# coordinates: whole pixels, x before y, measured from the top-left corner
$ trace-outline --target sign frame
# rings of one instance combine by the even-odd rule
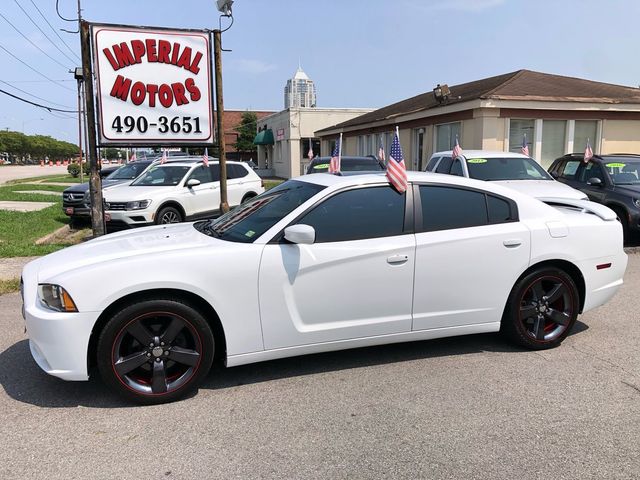
[[[116,146],[123,147],[147,147],[168,146],[213,147],[216,143],[216,136],[214,117],[214,93],[213,74],[212,31],[208,29],[192,29],[101,23],[90,23],[90,31],[91,45],[93,53],[91,57],[95,72],[95,80],[97,91],[95,99],[97,123],[97,146],[102,147]],[[105,120],[104,116],[103,95],[109,95],[108,91],[102,91],[99,56],[97,35],[101,30],[122,31],[129,33],[152,33],[191,36],[205,36],[207,45],[204,66],[206,66],[206,84],[209,103],[206,113],[208,117],[202,124],[208,128],[209,135],[205,138],[191,139],[177,138],[173,135],[169,138],[110,138],[104,133]],[[144,115],[136,115],[136,118],[140,118]]]

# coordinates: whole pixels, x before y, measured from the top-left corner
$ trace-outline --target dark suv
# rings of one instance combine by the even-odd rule
[[[386,169],[385,165],[379,159],[374,156],[342,156],[340,168],[342,172],[368,172],[385,171]],[[306,174],[328,172],[330,157],[314,157],[307,168]]]
[[[623,226],[625,241],[629,239],[630,234],[640,232],[640,155],[626,154],[596,155],[585,163],[583,154],[568,154],[555,160],[548,170],[551,175],[559,181],[567,184],[585,193],[591,201],[597,202],[607,206],[616,212]]]

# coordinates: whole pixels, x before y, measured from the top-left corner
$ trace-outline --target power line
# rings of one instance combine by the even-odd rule
[[[49,26],[55,34],[67,48],[76,58],[80,59],[80,57],[65,41],[59,34],[43,14],[41,11],[34,2],[35,1],[31,0],[30,1],[35,8]]]
[[[36,103],[18,96],[10,93],[4,90],[0,89],[0,93],[4,94],[11,97],[21,101],[46,110],[50,111],[69,113],[78,113],[78,110],[68,110],[60,109]]]
[[[0,45],[0,49],[4,50],[8,54],[30,69],[35,72],[39,75],[60,87],[75,93],[76,91],[64,85],[62,85],[56,81],[45,75],[16,56],[4,47],[5,46]]]
[[[79,21],[79,19],[68,19],[62,16],[59,11],[59,0],[56,0],[56,12],[59,17],[63,20],[69,22],[73,22],[75,23]]]
[[[42,83],[50,81],[51,80],[6,80],[3,82],[11,84],[18,83]],[[76,82],[76,80],[72,79],[53,79],[54,82]]]
[[[69,68],[50,55],[41,48],[25,35],[10,21],[0,12],[0,15],[9,25],[13,27],[16,32],[20,35],[32,45],[49,58],[64,68]]]
[[[12,88],[32,97],[37,99],[42,100],[51,104],[66,108],[73,108],[66,105],[60,104],[49,100],[38,96],[26,91],[14,86],[7,82],[0,79],[0,83],[7,85]]]
[[[69,60],[75,63],[74,59],[70,57],[61,49],[59,47],[40,27],[33,19],[25,9],[19,4],[17,0],[14,0],[14,2],[21,10],[33,24],[58,51]]]

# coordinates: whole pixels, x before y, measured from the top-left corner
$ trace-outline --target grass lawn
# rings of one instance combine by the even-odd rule
[[[34,245],[36,240],[67,224],[68,220],[62,211],[62,200],[60,196],[50,196],[38,194],[15,194],[13,190],[25,188],[16,184],[0,186],[0,200],[27,201],[41,201],[55,202],[55,204],[43,210],[32,212],[19,212],[0,210],[0,257],[30,256],[43,255],[64,248],[65,244],[43,245]],[[29,189],[61,192],[66,187],[60,186],[40,186]]]
[[[10,280],[0,280],[0,295],[8,293],[18,292],[19,290],[19,279],[12,279]]]
[[[275,187],[280,184],[284,182],[284,180],[276,179],[266,179],[265,178],[264,183],[265,190],[268,190]]]

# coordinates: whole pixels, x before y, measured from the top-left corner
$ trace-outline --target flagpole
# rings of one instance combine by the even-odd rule
[[[338,170],[340,173],[341,169],[341,163],[342,147],[343,137],[343,133],[340,133],[339,143],[338,156]]]

